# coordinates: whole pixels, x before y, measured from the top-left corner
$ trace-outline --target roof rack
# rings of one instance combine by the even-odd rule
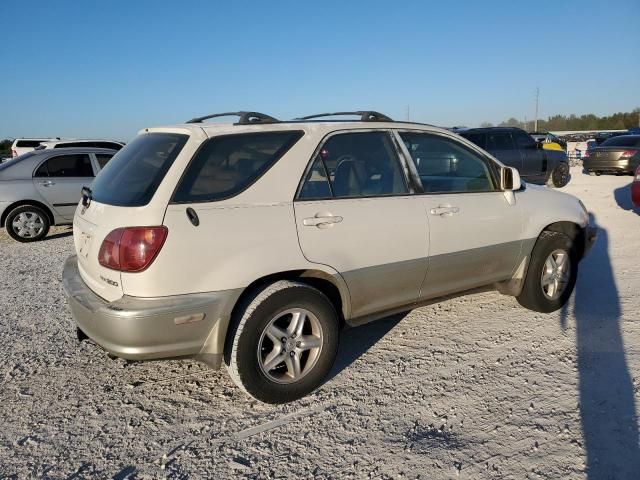
[[[381,113],[374,111],[353,111],[351,112],[339,112],[318,114],[301,117],[294,119],[297,120],[309,120],[319,118],[334,116],[338,116],[351,115],[360,116],[360,121],[365,122],[376,122],[374,121],[392,122],[393,120],[389,117]]]
[[[237,116],[240,118],[234,125],[245,125],[263,123],[274,123],[279,121],[277,119],[268,115],[257,112],[237,111],[239,112],[229,112],[212,114],[200,117],[194,118],[185,123],[200,123],[208,119],[220,117]]]

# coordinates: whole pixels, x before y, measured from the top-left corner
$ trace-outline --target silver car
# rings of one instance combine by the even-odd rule
[[[0,165],[0,227],[4,227],[12,238],[20,242],[30,242],[40,240],[46,236],[51,225],[71,224],[76,207],[81,198],[82,188],[90,185],[96,175],[106,164],[116,152],[114,150],[97,148],[63,148],[52,150],[44,150],[29,152]]]

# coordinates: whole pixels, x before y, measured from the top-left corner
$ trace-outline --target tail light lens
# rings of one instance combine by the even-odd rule
[[[149,267],[161,249],[168,234],[167,228],[163,226],[155,227],[140,227],[118,228],[109,233],[103,241],[98,254],[99,263],[104,267],[124,272],[140,272]]]
[[[629,158],[634,156],[636,152],[632,150],[626,150],[628,151],[623,151],[621,155],[621,158]]]
[[[590,155],[590,150],[586,150],[584,153],[583,158],[588,158]]]
[[[17,153],[18,152],[14,149],[12,149],[12,157],[14,157],[14,158],[18,156]]]

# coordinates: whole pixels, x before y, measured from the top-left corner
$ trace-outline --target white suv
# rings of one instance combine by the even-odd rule
[[[280,403],[300,398],[321,384],[335,358],[341,325],[360,325],[396,312],[406,311],[452,294],[488,286],[515,297],[524,307],[541,312],[555,311],[567,301],[576,280],[578,263],[596,237],[588,224],[588,213],[577,198],[547,188],[521,184],[519,174],[472,143],[446,130],[422,124],[394,121],[377,112],[356,112],[359,121],[324,120],[329,114],[282,122],[259,113],[235,112],[241,119],[235,124],[205,124],[206,116],[178,126],[145,129],[113,158],[86,191],[73,219],[76,255],[67,260],[62,278],[80,339],[86,335],[112,354],[132,360],[191,356],[218,367],[223,359],[235,383],[261,402]]]
[[[13,141],[11,148],[12,156],[14,158],[19,156],[30,151],[34,150],[43,142],[47,142],[51,141],[55,142],[60,140],[60,138],[18,138]]]

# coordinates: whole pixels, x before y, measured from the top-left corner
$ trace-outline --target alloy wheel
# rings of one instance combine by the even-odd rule
[[[545,297],[551,300],[555,300],[559,298],[567,287],[571,273],[569,254],[564,250],[556,249],[546,259],[542,270],[541,281],[542,290]]]
[[[263,373],[272,381],[283,384],[297,382],[312,370],[320,357],[323,341],[323,334],[320,322],[312,312],[302,308],[294,308],[279,313],[268,323],[261,336],[258,346],[257,354],[260,367]]]

